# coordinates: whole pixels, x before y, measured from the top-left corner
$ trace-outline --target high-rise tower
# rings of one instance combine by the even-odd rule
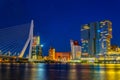
[[[81,27],[81,36],[82,48],[81,46],[82,50],[82,54],[83,56],[86,55],[93,55],[91,56],[102,54],[106,54],[110,49],[110,41],[112,37],[112,23],[108,20],[103,20],[105,21],[90,23],[91,24],[86,24]]]
[[[73,60],[78,59],[80,59],[81,55],[81,48],[78,42],[79,41],[76,41],[70,40],[71,48],[71,56]]]
[[[37,60],[35,59],[41,59],[42,57],[42,48],[40,44],[40,37],[38,36],[34,36],[33,38],[32,51],[32,59],[33,59]]]

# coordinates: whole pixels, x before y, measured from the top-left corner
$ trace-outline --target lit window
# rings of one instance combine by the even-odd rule
[[[101,30],[97,30],[98,34],[100,31]]]
[[[85,25],[84,28],[85,29],[90,29],[89,26]]]

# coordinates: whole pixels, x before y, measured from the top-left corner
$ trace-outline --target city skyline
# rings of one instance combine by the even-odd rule
[[[0,80],[119,80],[120,78],[120,34],[120,0],[0,0]]]
[[[2,3],[0,7],[0,9],[2,12],[0,14],[0,28],[2,28],[17,25],[27,23],[31,21],[31,19],[33,19],[35,23],[35,35],[40,35],[41,39],[41,43],[45,46],[44,47],[45,54],[47,54],[50,47],[51,46],[52,46],[57,49],[55,50],[58,51],[66,51],[64,52],[70,51],[70,44],[69,42],[71,39],[80,41],[80,33],[81,25],[88,23],[104,20],[110,20],[113,24],[113,33],[112,44],[118,44],[120,47],[120,39],[117,34],[119,34],[119,25],[120,27],[119,20],[120,19],[119,12],[119,5],[120,1],[113,1],[111,0],[107,1],[101,0],[103,1],[94,1],[96,0],[90,1],[86,0],[82,1],[75,1],[71,0],[67,1],[62,0],[60,1],[46,1],[48,0],[42,1],[37,1],[39,0],[34,1],[28,0],[30,1],[15,0],[17,1],[7,1],[1,0],[0,3]]]

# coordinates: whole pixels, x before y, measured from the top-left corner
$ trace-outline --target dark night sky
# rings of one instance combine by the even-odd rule
[[[52,46],[57,49],[55,50],[57,51],[70,51],[70,39],[76,40],[80,41],[80,26],[87,23],[104,20],[107,19],[107,20],[111,20],[113,24],[113,35],[112,44],[118,44],[120,47],[120,34],[119,36],[120,30],[120,1],[118,0],[0,0],[0,28],[12,26],[16,25],[21,24],[27,23],[31,21],[31,19],[34,19],[35,27],[35,35],[40,35],[41,39],[41,42],[44,46],[44,50],[45,54],[47,54],[49,47]]]

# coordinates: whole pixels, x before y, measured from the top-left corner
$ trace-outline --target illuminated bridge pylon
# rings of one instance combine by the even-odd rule
[[[33,37],[33,32],[34,24],[32,19],[31,23],[20,25],[15,26],[6,28],[0,29],[0,56],[4,56],[2,57],[7,56],[11,57],[15,56],[19,58],[26,58],[26,56],[29,60],[29,61],[33,60],[31,58],[32,47]]]
[[[31,61],[31,56],[32,48],[33,36],[33,30],[34,24],[32,19],[30,26],[29,35],[27,40],[19,56],[19,57],[23,57],[24,54],[28,46],[28,44],[30,44],[29,53],[29,61]]]

